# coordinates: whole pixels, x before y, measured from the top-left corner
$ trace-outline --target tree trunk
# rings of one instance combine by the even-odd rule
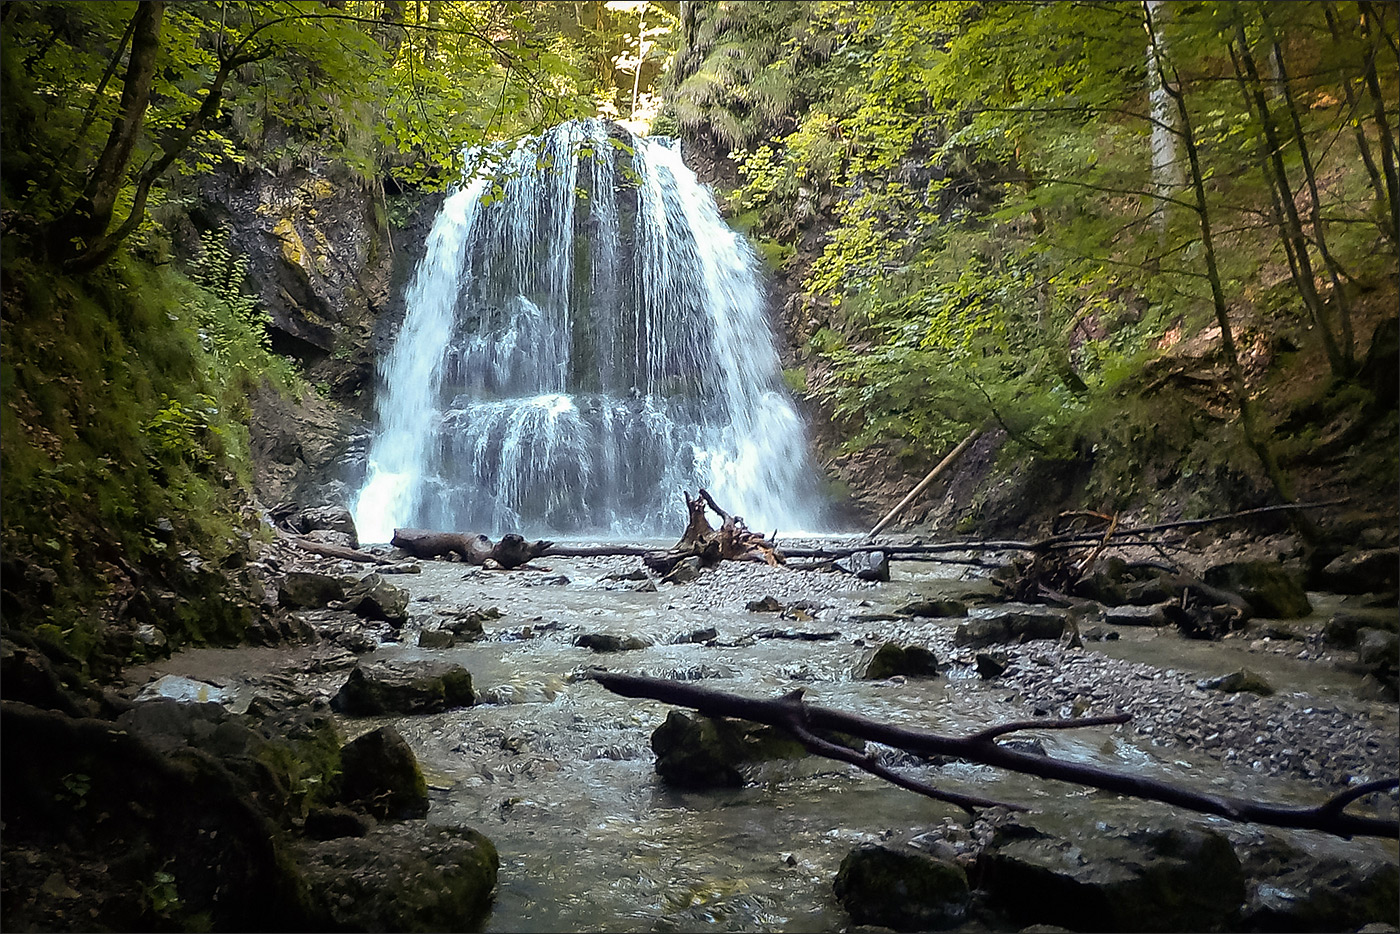
[[[1400,218],[1395,214],[1380,172],[1377,167],[1359,115],[1360,103],[1352,87],[1350,74],[1343,70],[1340,74],[1340,83],[1347,106],[1348,120],[1352,127],[1358,151],[1368,174],[1378,203],[1386,208],[1389,215],[1390,225],[1380,225],[1383,232],[1393,245],[1400,245]],[[1345,45],[1332,2],[1325,2],[1322,7],[1335,45],[1340,49],[1344,49]]]

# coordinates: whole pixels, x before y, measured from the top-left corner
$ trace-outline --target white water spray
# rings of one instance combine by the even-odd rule
[[[803,426],[784,391],[752,248],[723,222],[713,198],[667,142],[635,138],[601,120],[573,121],[522,143],[501,166],[498,179],[476,178],[446,199],[408,294],[403,328],[381,368],[380,426],[370,448],[367,479],[352,508],[362,541],[388,541],[395,526],[489,533],[672,534],[685,526],[680,490],[704,487],[755,530],[811,530],[820,521]]]

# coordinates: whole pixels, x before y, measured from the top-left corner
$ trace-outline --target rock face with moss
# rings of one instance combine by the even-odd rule
[[[475,699],[471,676],[462,666],[448,663],[435,662],[415,666],[410,669],[387,664],[356,666],[332,701],[332,707],[339,712],[358,717],[391,714],[413,714],[432,713],[473,704]]]
[[[898,931],[940,930],[955,927],[964,920],[971,897],[966,871],[957,864],[905,846],[867,843],[850,852],[842,862],[834,883],[835,894],[856,924],[885,926]]]

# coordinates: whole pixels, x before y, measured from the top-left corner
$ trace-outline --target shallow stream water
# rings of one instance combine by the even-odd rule
[[[763,765],[743,789],[691,793],[669,789],[658,780],[648,739],[670,708],[659,703],[622,698],[577,675],[591,666],[691,681],[748,696],[775,697],[803,685],[810,703],[944,733],[968,733],[997,721],[1027,718],[1036,699],[1002,681],[982,682],[949,640],[958,620],[880,619],[911,597],[986,592],[985,582],[960,580],[956,566],[896,563],[892,582],[846,590],[850,578],[781,569],[725,567],[689,584],[636,593],[605,577],[637,563],[594,559],[545,559],[550,571],[488,572],[454,563],[424,562],[422,573],[393,578],[412,593],[415,623],[456,607],[498,607],[504,616],[486,623],[484,639],[445,650],[418,649],[412,623],[400,644],[384,644],[371,658],[454,661],[470,670],[480,699],[476,706],[437,715],[343,721],[349,739],[390,721],[418,754],[431,788],[430,822],[474,825],[494,841],[501,855],[499,891],[487,931],[831,931],[850,925],[830,885],[843,857],[860,842],[913,834],[964,816],[959,809],[900,790],[841,763],[816,758]],[[1082,650],[1152,665],[1158,676],[1135,668],[1146,693],[1165,669],[1174,683],[1224,673],[1245,663],[1267,672],[1289,712],[1325,707],[1395,735],[1395,706],[1355,699],[1359,678],[1325,666],[1238,645],[1190,643],[1156,631],[1124,631],[1124,638]],[[1127,726],[1034,734],[1051,754],[1175,780],[1205,790],[1285,801],[1319,801],[1331,793],[1319,783],[1219,761],[1200,748],[1170,745]],[[1165,807],[962,763],[934,765],[910,758],[898,766],[924,780],[1062,815],[1068,834],[1169,813]],[[235,710],[260,671],[295,670],[297,654],[261,649],[183,653],[158,668],[222,683]],[[929,645],[953,664],[942,678],[863,681],[857,675],[885,639]],[[838,633],[829,641],[762,637],[739,647],[678,641],[711,626],[730,644],[763,629]],[[572,644],[578,635],[597,632],[640,637],[654,644],[640,650],[603,655]],[[744,603],[770,594],[786,605],[803,598],[811,605],[793,618],[747,611]],[[1363,847],[1395,854],[1392,842],[1343,842],[1308,833],[1300,836],[1312,849]],[[300,678],[329,695],[344,681],[344,669]],[[1087,691],[1085,714],[1112,713]]]

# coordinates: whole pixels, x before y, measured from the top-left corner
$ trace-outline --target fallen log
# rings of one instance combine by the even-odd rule
[[[411,529],[395,529],[391,544],[420,559],[429,559],[457,555],[463,562],[483,567],[489,561],[494,561],[501,568],[512,569],[523,565],[547,552],[554,543],[544,540],[528,541],[518,534],[508,533],[494,544],[486,535]]]
[[[947,455],[893,508],[866,535],[867,540],[872,540],[921,494],[952,464],[972,445],[981,434],[982,428],[974,430]]]
[[[771,725],[788,731],[812,753],[855,765],[896,785],[958,805],[973,814],[978,807],[1005,806],[1024,811],[1025,807],[942,790],[888,769],[872,756],[833,744],[816,735],[816,731],[835,731],[925,757],[942,756],[1164,803],[1241,822],[1289,828],[1316,830],[1340,836],[1400,837],[1400,820],[1349,814],[1344,808],[1361,797],[1400,786],[1400,778],[1381,779],[1348,789],[1313,807],[1282,805],[1200,791],[1160,779],[1021,751],[995,742],[999,736],[1026,730],[1058,730],[1127,723],[1132,718],[1127,713],[1067,720],[1028,720],[995,725],[966,736],[947,736],[876,721],[859,715],[808,705],[797,690],[778,699],[754,699],[689,683],[597,670],[587,675],[613,693],[691,708],[707,716],[736,718]]]
[[[319,542],[311,541],[278,529],[277,532],[280,539],[304,551],[322,556],[364,563],[383,565],[392,564],[390,560],[356,549]]]

